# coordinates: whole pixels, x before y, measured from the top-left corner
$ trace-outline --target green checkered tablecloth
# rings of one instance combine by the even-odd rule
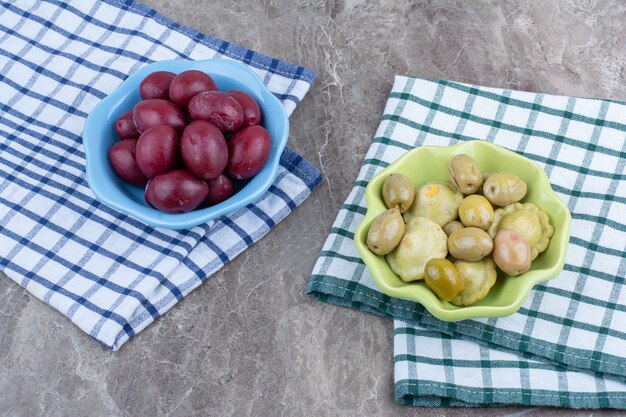
[[[491,88],[444,81],[397,77],[385,108],[381,123],[351,192],[340,210],[312,274],[307,293],[315,299],[374,313],[394,319],[395,399],[404,404],[431,406],[524,404],[582,408],[626,408],[626,224],[626,102],[557,96]],[[553,280],[536,286],[518,312],[508,317],[447,323],[434,318],[420,305],[412,301],[390,298],[379,291],[354,248],[353,235],[366,211],[365,188],[371,178],[408,150],[421,145],[448,145],[461,141],[478,139],[492,142],[517,152],[533,160],[546,171],[554,189],[570,208],[573,221],[566,264],[562,273]]]

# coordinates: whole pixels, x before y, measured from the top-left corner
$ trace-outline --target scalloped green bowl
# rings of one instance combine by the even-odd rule
[[[567,207],[552,189],[544,171],[532,161],[505,148],[483,141],[469,141],[450,146],[422,146],[408,152],[373,178],[366,188],[367,214],[356,231],[355,240],[356,248],[380,290],[390,296],[419,302],[434,316],[445,321],[456,321],[474,318],[500,317],[510,315],[517,311],[535,284],[554,278],[562,271],[565,260],[571,225],[571,216]],[[383,256],[374,255],[366,245],[367,234],[372,223],[379,214],[386,210],[381,193],[383,182],[390,173],[401,173],[407,176],[416,187],[431,181],[448,181],[447,162],[456,154],[467,153],[477,161],[482,171],[512,171],[528,184],[528,192],[522,202],[531,202],[547,213],[555,230],[547,250],[535,258],[529,271],[517,277],[508,277],[500,271],[495,285],[484,299],[470,306],[457,306],[439,299],[422,281],[407,283],[401,280],[391,269]]]

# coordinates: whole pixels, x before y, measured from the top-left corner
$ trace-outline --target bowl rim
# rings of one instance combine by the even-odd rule
[[[89,114],[83,127],[82,140],[85,151],[86,169],[86,177],[89,187],[100,202],[147,225],[168,229],[178,230],[194,227],[235,211],[258,200],[271,187],[277,176],[281,156],[287,144],[289,129],[289,120],[285,108],[275,95],[265,86],[259,76],[245,64],[228,58],[213,58],[196,61],[177,59],[158,61],[143,66],[128,77],[112,92],[95,106]],[[107,181],[102,179],[102,163],[98,163],[99,153],[95,141],[102,138],[102,120],[108,119],[111,112],[121,104],[123,98],[150,73],[157,71],[171,71],[177,73],[187,70],[199,70],[211,75],[217,75],[235,80],[249,87],[247,80],[254,83],[263,99],[274,112],[272,116],[280,119],[278,123],[278,134],[271,137],[277,144],[275,152],[271,152],[267,162],[269,173],[265,173],[261,181],[252,189],[236,198],[230,198],[214,206],[181,214],[172,214],[161,212],[151,207],[141,205],[131,200],[123,201],[110,197],[104,188],[108,188]],[[247,81],[242,83],[235,75],[238,71]],[[111,183],[111,187],[118,188]]]
[[[378,288],[388,296],[415,301],[421,304],[435,317],[441,320],[450,322],[468,319],[500,317],[511,315],[517,311],[528,296],[532,288],[537,284],[554,278],[562,271],[565,261],[571,228],[571,215],[567,206],[554,191],[544,170],[530,159],[504,147],[483,140],[472,140],[457,143],[453,145],[429,145],[416,147],[408,151],[372,178],[368,183],[365,191],[367,210],[354,235],[354,243],[359,254]],[[539,271],[530,271],[520,276],[525,278],[523,285],[513,303],[505,306],[482,306],[475,305],[463,306],[450,310],[443,309],[438,305],[420,296],[419,292],[412,291],[408,297],[404,290],[410,283],[401,287],[395,287],[390,285],[370,267],[372,260],[378,257],[363,244],[363,239],[375,217],[387,209],[382,200],[374,191],[375,185],[388,175],[394,172],[416,153],[423,153],[433,149],[450,148],[452,154],[462,153],[464,149],[477,146],[491,148],[497,152],[516,159],[523,159],[530,164],[551,197],[565,214],[564,224],[565,228],[561,236],[562,241],[558,249],[558,261],[550,267]]]

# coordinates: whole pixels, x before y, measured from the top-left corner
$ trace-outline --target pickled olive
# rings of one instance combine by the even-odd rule
[[[491,176],[494,172],[492,171],[487,171],[482,173],[483,184],[484,186],[484,183],[490,175]],[[483,187],[482,185],[476,192],[475,194],[484,196]]]
[[[480,260],[492,252],[493,246],[493,242],[490,236],[484,230],[474,227],[467,227],[453,232],[448,238],[447,244],[449,253],[454,257],[460,260],[473,262]]]
[[[378,255],[386,255],[396,248],[403,236],[405,227],[404,223],[398,208],[392,208],[379,215],[372,224],[369,230],[367,238],[367,245],[371,251]]]
[[[505,273],[510,276],[516,276],[524,273],[528,271],[531,265],[531,249],[529,243],[518,233],[509,229],[503,229],[498,232],[493,241],[494,245],[492,255],[497,266]]]
[[[446,259],[451,262],[454,263],[458,260],[457,259],[453,257],[454,256],[448,254],[448,256],[446,256]]]
[[[389,175],[383,184],[382,195],[387,208],[399,207],[398,208],[402,214],[412,206],[415,195],[415,191],[413,186],[409,179],[402,174],[397,173]]]
[[[459,208],[459,216],[463,225],[467,227],[477,227],[481,229],[486,230],[490,227],[494,219],[494,210],[490,202],[485,197],[478,195],[470,195],[465,197]]]
[[[482,173],[483,181],[483,185],[491,175],[495,173],[496,172],[490,171],[486,171]]]
[[[443,227],[443,231],[445,232],[448,237],[454,232],[463,228],[464,228],[464,225],[459,221],[454,220],[448,223]]]
[[[426,285],[440,298],[445,301],[449,301],[457,295],[464,288],[463,283],[457,270],[453,263],[446,259],[435,258],[430,260],[426,264],[424,274]]]
[[[464,286],[462,291],[457,294],[450,302],[455,305],[470,305],[486,297],[490,290],[496,282],[497,276],[496,265],[491,257],[486,257],[482,260],[477,262],[469,262],[457,260],[454,264],[458,271]]]
[[[448,171],[450,179],[454,186],[463,194],[472,194],[478,191],[483,182],[482,174],[475,160],[471,157],[465,154],[459,154],[451,159],[448,166]]]
[[[526,195],[527,189],[527,184],[516,175],[508,172],[498,172],[492,174],[485,182],[483,188],[483,195],[493,204],[499,206],[505,206],[520,201]]]

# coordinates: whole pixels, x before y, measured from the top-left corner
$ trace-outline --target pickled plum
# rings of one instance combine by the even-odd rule
[[[151,178],[175,168],[180,160],[179,138],[177,133],[171,126],[163,125],[148,128],[140,137],[137,143],[136,154],[137,152],[137,162],[139,167],[146,177]]]
[[[136,139],[139,137],[139,133],[135,125],[133,120],[132,111],[128,111],[120,116],[117,121],[115,125],[115,129],[118,136],[122,139]]]
[[[136,186],[143,186],[147,183],[148,179],[142,172],[137,164],[136,155],[136,151],[137,139],[123,139],[112,146],[109,151],[109,159],[114,170],[120,178],[129,183]]]
[[[203,179],[208,180],[218,177],[223,171],[228,161],[228,148],[222,132],[213,124],[202,120],[197,120],[188,125],[182,133],[180,147],[183,159],[187,168],[197,176]]]
[[[226,93],[234,98],[235,98],[242,107],[244,119],[241,128],[247,127],[260,124],[262,119],[262,114],[259,105],[253,97],[246,93],[242,91],[238,90],[231,90]]]
[[[186,170],[175,170],[157,176],[153,178],[148,182],[145,193],[145,199],[150,205],[159,210],[168,213],[185,213],[193,210],[201,204],[205,198],[208,192],[208,186],[204,181],[196,177],[190,172]]]
[[[270,148],[271,144],[269,134],[262,126],[250,126],[235,133],[228,141],[228,149],[229,157],[226,172],[230,177],[237,179],[247,179],[252,177],[261,171],[269,156]]]
[[[216,84],[210,76],[202,72],[195,70],[188,70],[177,75],[172,81],[169,87],[169,96],[170,100],[181,108],[186,110],[190,100],[197,94],[206,91],[212,91],[218,89]]]
[[[177,75],[168,71],[157,71],[148,75],[141,83],[139,88],[141,97],[143,100],[150,99],[162,99],[169,100],[169,88],[172,81]]]
[[[163,99],[149,99],[138,102],[133,109],[133,119],[139,133],[142,133],[150,127],[161,125],[168,125],[179,131],[183,129],[186,124],[186,119],[184,114],[181,109],[171,102]]]
[[[213,206],[226,200],[238,192],[263,168],[269,157],[271,142],[269,132],[261,126],[262,116],[260,106],[251,95],[239,90],[219,91],[215,82],[209,75],[194,69],[177,74],[166,71],[157,71],[146,76],[139,86],[139,92],[142,99],[132,110],[123,114],[116,120],[114,128],[121,141],[115,143],[109,150],[109,159],[114,171],[123,180],[136,186],[145,187],[144,197],[147,203],[156,209],[168,213],[185,213],[198,208]]]
[[[188,106],[188,111],[192,120],[205,120],[211,122],[224,133],[230,133],[234,132],[240,128],[244,120],[244,115],[242,107],[237,100],[229,95],[219,91],[206,91],[198,94],[191,99]]]
[[[203,203],[207,206],[211,206],[219,203],[231,197],[234,193],[234,189],[233,184],[230,178],[224,174],[220,174],[217,178],[212,179],[206,182],[209,188],[209,191]]]

